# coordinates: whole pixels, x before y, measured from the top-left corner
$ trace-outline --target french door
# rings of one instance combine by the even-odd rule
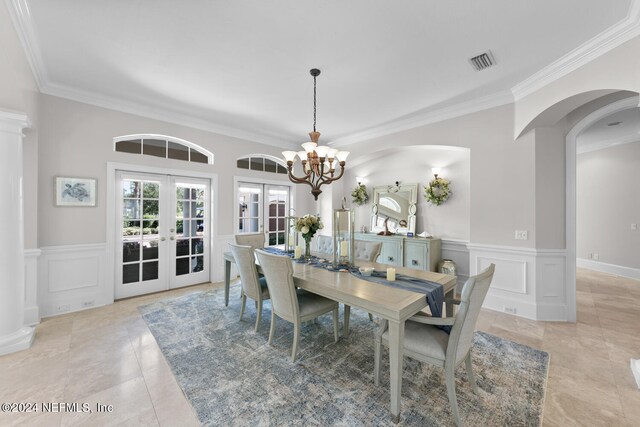
[[[251,233],[264,232],[267,246],[284,245],[285,241],[285,219],[288,214],[290,206],[290,187],[285,185],[278,185],[243,182],[238,182],[237,191],[238,198],[237,233]]]
[[[116,258],[117,262],[115,298],[123,298],[185,286],[209,281],[210,223],[210,180],[167,175],[135,173],[120,171],[116,174],[117,204],[117,227]]]

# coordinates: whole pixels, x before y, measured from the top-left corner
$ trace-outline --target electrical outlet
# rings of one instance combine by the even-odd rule
[[[597,253],[593,253],[593,259],[595,260],[599,260],[599,254]]]
[[[632,223],[631,226],[631,230],[637,230],[637,225],[636,223]]]
[[[515,307],[506,307],[506,305],[503,309],[505,313],[512,314],[516,314],[516,310],[517,311]]]
[[[70,305],[66,304],[61,305],[57,306],[57,312],[65,312],[70,311]]]
[[[528,231],[524,230],[515,230],[515,239],[518,240],[527,240],[528,238]]]

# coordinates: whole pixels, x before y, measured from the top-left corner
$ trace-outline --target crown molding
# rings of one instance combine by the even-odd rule
[[[362,132],[336,139],[328,144],[334,147],[340,147],[406,130],[412,129],[434,123],[462,116],[500,106],[513,103],[513,97],[510,91],[503,91],[479,98],[463,102],[403,119],[396,120],[381,126]]]
[[[574,71],[579,68],[637,36],[640,35],[640,0],[632,0],[629,10],[625,18],[589,40],[573,50],[516,85],[511,89],[515,102]]]
[[[149,118],[227,136],[276,147],[295,149],[299,146],[273,135],[264,135],[214,123],[206,120],[195,118],[185,113],[173,112],[163,108],[157,108],[129,101],[55,84],[47,84],[40,89],[42,93],[99,107]]]
[[[33,25],[28,5],[26,0],[4,0],[17,35],[22,46],[31,69],[35,82],[41,91],[43,86],[48,80],[48,75],[41,52],[37,43],[36,32]]]
[[[631,143],[640,142],[640,134],[634,134],[621,137],[603,141],[599,141],[591,144],[587,144],[581,145],[578,137],[577,144],[577,154],[582,154],[609,148],[620,145]]]

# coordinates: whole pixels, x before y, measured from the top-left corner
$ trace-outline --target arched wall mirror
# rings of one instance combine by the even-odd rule
[[[405,234],[409,232],[415,233],[416,216],[417,208],[417,198],[418,184],[404,184],[400,185],[397,181],[395,185],[378,186],[374,187],[372,212],[371,221],[371,231],[377,233],[385,230],[385,221],[390,232],[397,234]]]

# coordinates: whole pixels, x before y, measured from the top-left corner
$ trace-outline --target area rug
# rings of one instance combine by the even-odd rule
[[[331,314],[303,325],[298,359],[294,364],[289,360],[294,328],[288,323],[279,319],[273,345],[267,344],[270,321],[270,303],[266,301],[259,331],[254,333],[255,308],[248,302],[243,321],[238,321],[240,307],[239,288],[233,287],[229,307],[224,307],[224,290],[200,292],[144,306],[139,308],[184,393],[203,425],[265,426],[270,425],[339,426],[392,426],[390,411],[388,351],[384,350],[381,383],[377,388],[373,382],[373,334],[376,323],[369,321],[367,312],[351,310],[350,336],[334,344]],[[537,426],[541,425],[548,364],[548,353],[477,331],[473,347],[473,367],[479,389],[478,396],[471,391],[463,363],[455,373],[459,408],[464,426]],[[447,397],[443,370],[405,358],[403,376],[401,426],[454,426]]]

